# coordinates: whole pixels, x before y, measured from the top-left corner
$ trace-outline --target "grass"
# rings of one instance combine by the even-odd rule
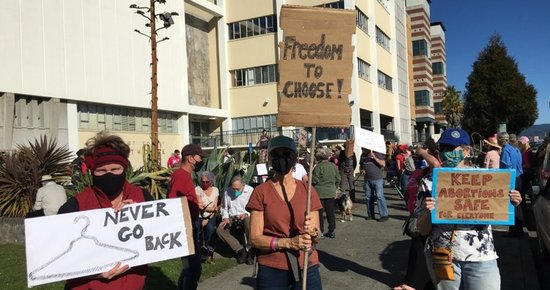
[[[4,245],[0,245],[0,289],[5,290],[18,290],[27,288],[25,249],[23,245],[9,244]],[[146,283],[146,289],[177,289],[177,283],[181,268],[181,259],[173,259],[155,263],[149,265],[149,271]],[[202,270],[201,281],[214,276],[236,265],[235,259],[216,256],[214,264],[202,263]],[[44,290],[64,289],[64,282],[58,282],[34,287],[31,289]]]

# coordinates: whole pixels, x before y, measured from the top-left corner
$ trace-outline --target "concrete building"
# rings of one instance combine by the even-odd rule
[[[416,117],[416,125],[414,135],[414,141],[424,141],[430,136],[446,127],[445,117],[442,113],[441,104],[443,97],[443,93],[447,87],[447,83],[445,71],[446,61],[445,38],[445,29],[441,21],[430,25],[430,0],[407,0],[407,12],[411,18],[411,30],[413,61],[413,80],[414,94]]]
[[[199,143],[205,146],[255,144],[262,129],[292,135],[300,128],[275,128],[278,104],[277,86],[278,42],[283,39],[277,25],[282,4],[293,4],[355,9],[357,13],[352,91],[349,99],[352,110],[352,121],[349,128],[322,130],[318,133],[320,139],[344,139],[353,127],[363,127],[384,134],[386,138],[411,143],[414,115],[410,108],[410,48],[408,18],[403,1],[390,0],[346,1],[252,0],[231,1],[221,0],[170,0],[164,5],[157,5],[157,12],[178,12],[173,27],[159,30],[159,40],[167,36],[170,40],[158,44],[158,80],[159,132],[161,160],[164,164],[172,150],[189,143]],[[1,150],[9,150],[44,133],[75,151],[97,132],[106,129],[121,136],[132,147],[131,160],[135,167],[142,164],[144,148],[150,144],[150,64],[151,60],[148,39],[133,31],[147,32],[147,20],[128,8],[131,4],[147,7],[149,0],[94,1],[61,0],[45,3],[34,1],[0,1],[0,110]]]

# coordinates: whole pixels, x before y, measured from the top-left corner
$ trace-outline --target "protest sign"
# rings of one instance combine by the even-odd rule
[[[279,80],[278,89],[280,97],[277,120],[277,126],[330,127],[348,127],[351,122],[351,110],[349,106],[349,95],[351,91],[351,80],[353,65],[353,55],[352,36],[355,32],[355,11],[351,10],[293,6],[284,5],[281,10],[280,26],[283,31],[283,40],[279,45],[280,57],[278,65],[279,73]]]
[[[386,148],[384,138],[384,136],[380,134],[364,129],[360,128],[355,128],[355,141],[358,146],[377,152],[384,154],[386,154]]]
[[[192,226],[186,198],[146,202],[128,205],[116,214],[112,208],[99,209],[37,218],[25,219],[25,231],[27,267],[27,281],[29,287],[62,280],[97,274],[112,269],[118,261],[131,267],[193,254],[195,250],[192,238]]]
[[[515,170],[505,169],[471,169],[449,168],[434,168],[433,175],[432,194],[435,200],[435,208],[432,212],[432,223],[437,224],[479,224],[510,225],[514,225],[514,207],[510,201],[509,192],[514,188],[515,176]]]

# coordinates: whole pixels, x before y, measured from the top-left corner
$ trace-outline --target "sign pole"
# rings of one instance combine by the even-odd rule
[[[316,127],[312,127],[312,139],[311,144],[310,163],[308,175],[307,195],[306,210],[306,216],[310,214],[311,197],[312,179],[314,163],[315,159],[316,137]],[[304,261],[303,266],[304,264],[302,275],[302,289],[306,290],[307,280],[307,272],[308,268],[309,256],[310,252],[306,250],[304,257]]]

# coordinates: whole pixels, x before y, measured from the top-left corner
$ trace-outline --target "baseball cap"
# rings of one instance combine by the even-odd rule
[[[438,141],[438,143],[440,143],[452,145],[456,146],[465,145],[470,145],[470,138],[466,131],[459,129],[452,128],[444,131]]]
[[[269,141],[268,152],[270,152],[275,149],[280,148],[287,148],[295,152],[297,152],[296,146],[294,140],[291,138],[284,136],[281,135],[273,138]]]
[[[181,151],[181,156],[198,155],[202,157],[206,157],[208,155],[204,153],[201,147],[197,144],[189,144],[185,146],[184,146]]]

